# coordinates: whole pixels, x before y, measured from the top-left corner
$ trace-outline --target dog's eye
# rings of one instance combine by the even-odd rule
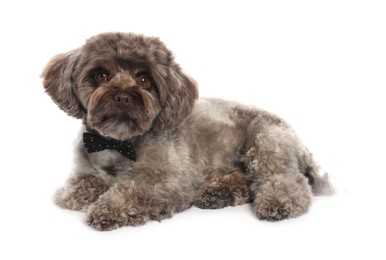
[[[95,73],[94,77],[96,81],[96,82],[101,83],[105,83],[109,81],[108,74],[106,72],[102,71],[97,71],[99,72]]]
[[[138,82],[141,86],[142,87],[146,88],[150,86],[151,85],[151,81],[150,77],[144,74],[140,75],[139,74],[138,81],[140,82]]]

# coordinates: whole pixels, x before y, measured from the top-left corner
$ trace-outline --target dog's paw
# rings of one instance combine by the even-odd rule
[[[199,208],[206,209],[218,209],[226,207],[231,205],[234,200],[232,194],[229,189],[222,187],[224,188],[217,188],[219,189],[209,187],[195,200],[194,205]]]
[[[66,186],[60,189],[55,193],[54,198],[55,203],[62,208],[66,208],[72,210],[86,211],[89,205],[96,201],[99,197],[109,189],[109,185],[103,180],[94,176],[90,175],[84,175],[82,176],[76,176],[72,177],[67,181]]]
[[[145,214],[140,214],[137,209],[133,208],[128,209],[124,207],[123,208],[117,207],[112,203],[106,203],[108,204],[96,205],[91,205],[88,210],[86,216],[86,223],[90,226],[98,230],[103,231],[108,231],[116,229],[123,226],[135,226],[142,225],[150,218]]]
[[[92,227],[98,230],[103,231],[110,231],[118,228],[124,225],[121,224],[123,223],[118,223],[120,222],[115,220],[109,219],[94,219],[94,217],[92,216],[88,216],[86,220],[87,224]]]
[[[289,203],[285,203],[279,204],[281,203],[276,203],[272,205],[261,204],[256,207],[256,214],[259,219],[264,220],[273,221],[277,221],[285,219],[290,215],[291,210],[291,206]]]
[[[253,202],[253,206],[256,214],[259,219],[273,221],[277,221],[289,218],[297,217],[307,212],[311,204],[312,195],[310,186],[307,183],[305,178],[300,175],[296,176],[282,176],[278,175],[273,177],[266,183],[261,186],[258,191]]]
[[[235,170],[230,173],[226,175],[222,176],[217,176],[213,178],[211,182],[207,187],[203,189],[199,196],[195,200],[193,204],[197,207],[204,209],[218,209],[223,208],[229,206],[233,206],[245,204],[250,202],[250,194],[246,177],[244,173],[238,170]]]
[[[98,230],[103,231],[107,231],[115,229],[125,225],[126,223],[126,216],[123,214],[116,211],[118,210],[112,208],[108,205],[101,206],[99,205],[91,205],[88,210],[86,216],[86,223],[90,226]]]

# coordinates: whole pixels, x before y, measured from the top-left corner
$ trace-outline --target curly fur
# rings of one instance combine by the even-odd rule
[[[172,54],[159,39],[128,33],[106,33],[92,37],[80,48],[54,57],[48,64],[43,73],[43,85],[56,104],[69,115],[83,120],[83,131],[120,140],[130,139],[137,153],[137,161],[131,161],[113,149],[87,154],[79,136],[76,146],[75,170],[66,184],[55,195],[55,203],[64,208],[86,212],[86,223],[99,230],[109,230],[128,225],[141,225],[150,220],[161,220],[193,206],[212,209],[252,202],[252,207],[258,218],[273,221],[300,216],[309,210],[313,193],[319,195],[331,192],[327,176],[321,177],[310,153],[285,121],[265,111],[236,103],[214,99],[198,99],[196,83],[183,73]],[[102,72],[102,81],[95,80],[98,72]]]

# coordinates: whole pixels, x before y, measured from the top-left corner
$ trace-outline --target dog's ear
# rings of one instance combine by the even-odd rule
[[[195,81],[183,73],[177,64],[169,66],[166,73],[159,73],[154,76],[158,87],[162,106],[162,110],[153,125],[153,131],[160,131],[173,128],[183,121],[191,112],[194,104],[198,96],[198,91]]]
[[[73,81],[72,76],[76,64],[80,54],[80,50],[78,49],[62,54],[60,54],[52,58],[46,66],[42,74],[43,79],[43,85],[47,92],[58,106],[69,115],[77,118],[81,118],[85,115],[85,111],[82,105],[79,101],[74,91]]]

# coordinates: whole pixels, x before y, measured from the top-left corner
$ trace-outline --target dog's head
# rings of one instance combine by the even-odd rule
[[[127,33],[106,33],[92,37],[80,48],[54,57],[48,64],[42,75],[45,89],[59,107],[70,115],[77,118],[83,118],[87,126],[95,130],[103,136],[122,140],[141,135],[148,131],[158,132],[175,127],[191,112],[194,103],[198,96],[196,85],[193,80],[184,74],[174,60],[173,55],[158,38],[149,37]]]

